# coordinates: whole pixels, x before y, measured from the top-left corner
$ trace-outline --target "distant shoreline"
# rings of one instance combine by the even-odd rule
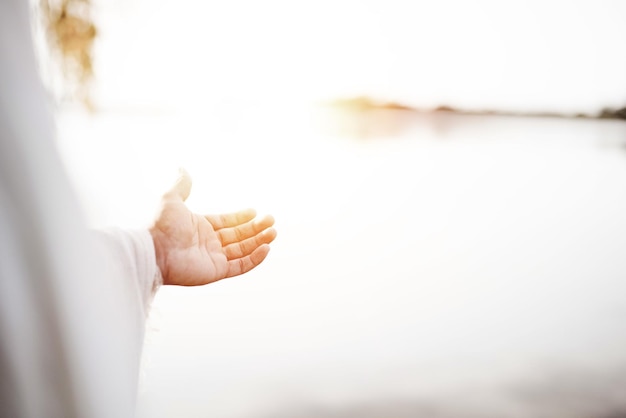
[[[529,117],[573,119],[601,119],[622,120],[626,121],[626,107],[616,109],[610,108],[604,108],[594,114],[582,113],[567,114],[565,113],[536,111],[537,112],[525,112],[486,110],[465,110],[445,105],[441,105],[431,109],[422,109],[395,102],[387,102],[377,101],[367,97],[357,97],[346,99],[339,99],[328,102],[325,104],[335,107],[361,112],[381,109],[398,110],[422,113],[451,113],[467,115],[483,115]]]

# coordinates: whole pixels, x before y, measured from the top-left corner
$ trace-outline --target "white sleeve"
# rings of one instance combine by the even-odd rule
[[[144,317],[148,316],[150,304],[162,282],[161,272],[156,263],[155,249],[152,237],[148,230],[124,230],[117,228],[109,228],[96,231],[102,244],[106,246],[124,273],[124,276],[130,278],[135,289],[131,289],[136,296],[137,305],[143,313]]]

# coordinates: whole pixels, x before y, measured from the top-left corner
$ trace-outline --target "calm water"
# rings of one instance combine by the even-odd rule
[[[61,147],[93,225],[143,226],[149,222],[159,195],[175,177],[177,166],[185,166],[195,179],[189,206],[200,212],[226,211],[251,206],[276,216],[279,235],[265,264],[247,276],[196,289],[162,288],[156,298],[147,336],[140,407],[141,417],[332,417],[415,416],[426,408],[506,417],[531,416],[547,411],[549,416],[601,416],[612,406],[626,408],[626,160],[626,122],[445,115],[418,115],[385,110],[361,115],[228,106],[192,115],[102,115],[89,119],[66,115],[61,120]]]

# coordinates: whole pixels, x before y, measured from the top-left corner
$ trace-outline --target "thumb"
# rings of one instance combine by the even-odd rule
[[[187,199],[190,193],[192,184],[192,180],[188,172],[185,169],[181,168],[179,170],[179,176],[178,178],[170,190],[165,194],[164,198],[170,198],[181,199],[183,202]]]

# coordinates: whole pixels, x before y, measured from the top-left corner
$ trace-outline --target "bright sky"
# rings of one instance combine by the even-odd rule
[[[626,55],[621,53],[626,35],[626,3],[620,0],[440,1],[370,0],[264,1],[244,0],[228,1],[108,0],[96,3],[102,36],[97,52],[98,96],[103,103],[115,107],[137,106],[197,108],[225,100],[298,101],[364,95],[424,106],[444,104],[472,108],[504,108],[514,110],[594,111],[603,106],[622,107],[626,101]]]

